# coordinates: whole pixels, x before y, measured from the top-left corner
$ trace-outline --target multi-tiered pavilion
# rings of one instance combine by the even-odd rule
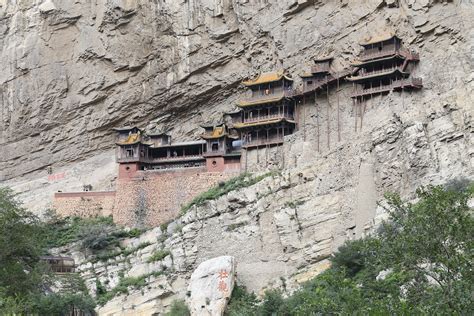
[[[244,81],[243,85],[247,87],[249,91],[246,97],[238,102],[238,106],[241,110],[241,121],[233,125],[239,132],[242,143],[242,147],[248,149],[283,144],[284,136],[294,133],[296,126],[296,112],[294,102],[291,98],[293,93],[292,88],[293,80],[282,71],[263,73],[253,80]]]
[[[392,33],[388,33],[380,36],[373,37],[369,40],[361,43],[364,49],[359,58],[353,65],[359,69],[355,75],[346,79],[354,83],[354,89],[352,97],[358,101],[370,98],[375,95],[387,93],[393,90],[401,90],[418,89],[422,88],[422,79],[411,77],[411,73],[416,62],[419,61],[419,55],[403,46],[401,39]]]

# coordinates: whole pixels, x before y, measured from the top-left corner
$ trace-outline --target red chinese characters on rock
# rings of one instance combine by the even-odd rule
[[[48,176],[48,181],[54,181],[64,179],[66,176],[66,172],[62,172],[62,173],[53,174]]]
[[[220,292],[226,293],[228,292],[227,279],[229,275],[229,273],[225,270],[220,270],[219,273],[219,277],[218,275],[219,281],[218,288]]]

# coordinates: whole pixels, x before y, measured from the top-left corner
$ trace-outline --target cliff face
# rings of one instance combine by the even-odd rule
[[[429,72],[422,72],[428,89],[435,88],[433,94],[459,88],[468,77],[469,42],[471,35],[472,5],[465,1],[434,5],[432,0],[386,1],[341,1],[287,0],[283,1],[203,0],[178,1],[104,0],[82,1],[51,0],[37,1],[17,1],[1,0],[0,5],[0,42],[2,49],[0,67],[2,178],[7,179],[43,171],[45,167],[67,165],[111,147],[111,127],[128,123],[146,124],[151,121],[173,130],[173,134],[180,137],[197,133],[195,123],[218,117],[221,111],[232,107],[240,80],[261,71],[284,67],[296,76],[316,54],[334,51],[339,66],[344,65],[360,49],[357,44],[363,37],[388,29],[396,30],[414,48],[420,48],[423,63],[430,64]],[[453,80],[444,81],[442,76],[448,76]]]
[[[317,104],[301,105],[304,116],[298,132],[287,139],[285,145],[277,151],[251,152],[249,160],[268,159],[269,164],[283,166],[282,174],[191,211],[182,221],[183,229],[163,241],[158,228],[148,236],[154,244],[134,257],[129,265],[124,265],[122,258],[109,262],[108,267],[84,262],[83,273],[93,289],[96,276],[116,285],[118,271],[135,276],[162,269],[163,264],[177,272],[170,278],[161,277],[144,296],[138,291],[128,298],[122,297],[106,306],[103,311],[115,311],[125,301],[133,314],[139,304],[160,312],[175,295],[184,295],[188,277],[197,264],[208,258],[227,254],[235,256],[239,281],[255,290],[280,282],[280,276],[300,281],[318,272],[325,259],[343,240],[361,236],[374,227],[381,209],[376,207],[385,191],[397,191],[408,197],[420,184],[443,183],[458,177],[474,178],[473,99],[474,6],[470,1],[398,0],[363,1],[265,0],[189,0],[185,1],[95,0],[76,2],[63,0],[17,1],[0,0],[0,39],[2,52],[0,61],[1,143],[0,168],[4,182],[21,193],[29,208],[44,209],[55,190],[79,190],[81,185],[92,183],[95,190],[112,188],[115,172],[110,128],[117,125],[138,124],[168,129],[178,138],[198,136],[198,123],[219,119],[223,111],[231,109],[242,91],[238,83],[245,77],[277,68],[286,68],[295,77],[309,66],[315,56],[327,53],[335,54],[334,69],[343,70],[360,50],[358,43],[365,37],[389,30],[397,32],[407,46],[419,52],[420,60],[413,75],[423,78],[424,89],[414,92],[395,92],[366,102],[362,123],[350,100],[351,87],[344,83],[338,93],[331,91],[329,98],[317,98]],[[171,250],[174,259],[154,265],[145,263],[151,252],[163,247]],[[45,168],[51,165],[55,176],[49,179]]]

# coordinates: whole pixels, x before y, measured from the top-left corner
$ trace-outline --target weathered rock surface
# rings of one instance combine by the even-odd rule
[[[192,271],[202,262],[220,256],[235,257],[238,282],[259,293],[265,288],[280,287],[293,288],[326,268],[328,256],[345,240],[362,236],[385,216],[378,204],[386,191],[398,192],[409,198],[419,185],[442,184],[459,177],[474,178],[474,76],[473,72],[474,6],[468,1],[401,0],[395,1],[281,1],[231,0],[155,1],[123,0],[86,2],[59,0],[15,2],[0,0],[0,61],[1,143],[0,169],[7,185],[12,185],[32,207],[58,190],[70,190],[92,181],[96,190],[111,187],[115,173],[110,147],[112,143],[110,127],[127,123],[147,124],[171,129],[173,136],[189,137],[198,135],[198,122],[219,119],[222,112],[231,108],[241,92],[238,83],[243,77],[283,66],[295,75],[306,69],[314,56],[334,51],[336,70],[343,69],[360,49],[357,43],[365,37],[387,29],[396,30],[409,47],[419,51],[421,59],[413,75],[424,79],[422,91],[394,93],[367,101],[362,123],[350,101],[350,86],[343,84],[338,94],[331,90],[329,102],[323,97],[303,107],[305,115],[298,132],[288,138],[283,148],[252,153],[254,159],[267,159],[269,168],[282,167],[282,172],[249,187],[192,209],[164,234],[158,227],[126,245],[129,249],[146,240],[153,244],[126,257],[120,256],[103,263],[88,262],[80,252],[72,253],[81,264],[79,269],[93,292],[98,278],[108,289],[116,286],[121,276],[148,276],[146,287],[115,298],[99,309],[102,315],[146,315],[163,312],[175,298],[185,298]],[[147,262],[153,251],[167,248],[172,254],[158,262]],[[49,182],[45,167],[53,166],[53,174],[67,173]],[[104,152],[103,159],[89,158],[99,152]]]
[[[229,256],[222,256],[202,262],[192,274],[190,279],[188,288],[189,298],[189,306],[192,315],[201,316],[206,316],[223,315],[235,283],[235,262],[233,257]]]

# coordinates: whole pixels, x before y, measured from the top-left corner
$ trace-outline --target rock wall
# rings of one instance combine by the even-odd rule
[[[336,66],[344,66],[361,49],[357,44],[362,38],[386,29],[394,29],[411,46],[419,50],[426,65],[420,72],[428,87],[444,93],[471,79],[466,73],[471,35],[472,2],[457,0],[438,5],[434,0],[404,0],[387,2],[382,0],[360,1],[343,1],[287,0],[282,1],[200,0],[187,1],[99,0],[80,2],[64,0],[33,0],[21,1],[1,0],[0,5],[1,32],[0,42],[2,49],[0,64],[1,140],[3,151],[0,168],[3,180],[21,176],[32,177],[48,166],[68,165],[112,147],[112,126],[130,123],[145,125],[150,122],[172,130],[173,136],[180,138],[197,134],[197,123],[219,118],[222,111],[230,109],[239,95],[238,83],[244,78],[262,71],[285,67],[295,76],[303,70],[315,55],[333,51],[337,57]],[[441,76],[452,73],[452,80],[444,81]],[[435,72],[440,76],[428,76]]]
[[[231,177],[238,175],[238,172],[208,172],[202,168],[190,168],[186,169],[155,171],[138,171],[134,179],[120,179],[117,181],[115,205],[113,215],[114,221],[119,224],[129,226],[141,226],[154,227],[172,220],[178,216],[182,206],[188,203],[199,194],[204,192]]]
[[[414,112],[423,112],[427,116],[436,107],[445,106],[458,113],[458,109],[470,110],[473,80],[472,70],[473,6],[471,1],[398,0],[342,1],[286,0],[282,1],[200,0],[187,1],[101,0],[74,2],[63,0],[32,0],[22,1],[0,0],[0,7],[0,116],[0,143],[2,150],[0,157],[0,179],[20,193],[30,207],[39,211],[50,206],[44,198],[41,203],[33,203],[39,197],[50,196],[58,190],[58,185],[45,183],[47,167],[51,166],[55,173],[75,169],[74,181],[58,181],[61,191],[74,191],[81,180],[96,175],[96,190],[109,190],[117,171],[107,161],[94,159],[99,153],[108,154],[113,143],[111,126],[136,124],[170,130],[176,140],[195,137],[200,133],[198,124],[220,119],[223,111],[231,109],[244,90],[238,84],[245,77],[282,67],[287,69],[298,80],[298,74],[306,70],[315,56],[332,52],[336,58],[334,64],[336,70],[344,69],[361,49],[358,44],[362,38],[387,30],[396,31],[409,47],[419,52],[421,60],[413,75],[424,79],[424,92],[369,101],[364,119],[381,111],[407,117]],[[332,100],[329,116],[323,99],[318,102],[319,111],[305,112],[302,117],[306,142],[316,142],[315,136],[320,133],[320,151],[325,151],[327,128],[331,134],[330,144],[339,136],[335,133],[336,99]],[[354,137],[351,104],[348,92],[339,93],[340,115],[347,120],[341,125],[342,142],[352,142]],[[363,125],[364,135],[370,140],[370,131],[383,126],[375,119],[370,123],[366,120]],[[326,116],[330,117],[330,125],[323,123]],[[315,123],[319,119],[319,133]]]
[[[85,192],[63,193],[55,193],[53,207],[56,211],[58,215],[63,216],[94,217],[101,216],[109,216],[113,214],[115,199],[115,191],[111,191],[107,192]]]
[[[363,117],[358,115],[349,98],[350,86],[342,85],[337,94],[332,90],[328,99],[305,100],[299,132],[288,137],[282,149],[287,164],[281,174],[193,209],[164,232],[157,228],[131,243],[150,241],[151,245],[134,253],[130,258],[117,257],[105,263],[87,262],[81,253],[73,253],[92,291],[97,278],[112,287],[117,284],[119,272],[132,276],[145,275],[154,271],[167,271],[159,277],[149,276],[147,287],[116,298],[98,310],[103,314],[147,314],[164,311],[175,297],[185,297],[190,274],[203,261],[222,255],[234,256],[237,267],[237,281],[258,292],[267,287],[292,287],[318,273],[327,266],[327,258],[345,239],[361,237],[384,215],[377,203],[388,190],[410,197],[419,185],[446,183],[460,177],[474,179],[473,98],[474,7],[471,1],[399,0],[342,1],[288,0],[157,1],[105,0],[78,2],[59,0],[15,2],[0,0],[0,39],[2,52],[0,61],[1,143],[0,169],[6,184],[18,189],[30,204],[39,196],[51,196],[59,187],[47,183],[46,166],[52,165],[55,174],[68,168],[79,171],[70,182],[58,180],[65,191],[80,184],[85,174],[93,174],[86,158],[108,149],[112,143],[110,127],[128,123],[145,124],[171,130],[174,138],[197,136],[199,123],[220,118],[223,111],[231,109],[243,91],[238,84],[244,77],[280,67],[286,68],[295,76],[308,68],[313,56],[333,52],[335,70],[342,70],[362,48],[357,44],[365,37],[386,30],[395,30],[408,46],[421,54],[413,75],[423,79],[424,89],[411,93],[393,93],[367,101]],[[96,189],[110,184],[110,177],[100,173],[102,166],[111,166],[105,159],[94,164],[100,179]],[[173,254],[159,262],[149,263],[148,259],[156,249],[168,249]],[[109,175],[117,173],[111,167]]]

